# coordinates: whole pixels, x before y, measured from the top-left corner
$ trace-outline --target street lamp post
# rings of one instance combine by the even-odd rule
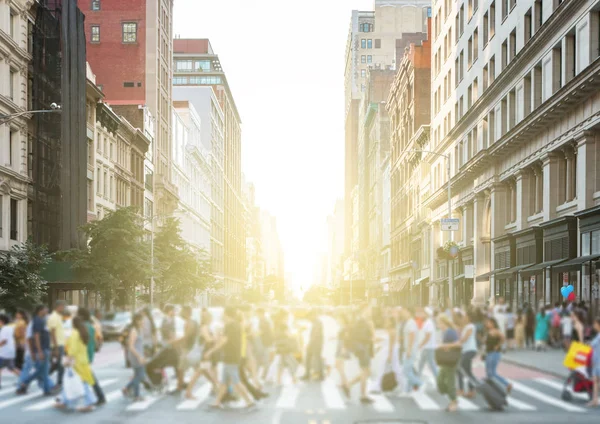
[[[452,219],[452,205],[451,182],[451,171],[450,156],[448,155],[432,151],[419,149],[417,150],[411,150],[412,152],[421,153],[426,153],[445,158],[447,165],[447,177],[448,215],[448,219]],[[454,300],[453,297],[453,270],[452,261],[448,260],[448,282],[450,302],[452,304]],[[450,239],[452,242],[454,238],[453,231],[450,231]]]
[[[57,113],[63,112],[61,106],[55,103],[50,104],[50,109],[44,110],[40,110],[26,111],[10,114],[4,115],[0,115],[0,124],[6,124],[15,119],[21,116],[33,114]]]

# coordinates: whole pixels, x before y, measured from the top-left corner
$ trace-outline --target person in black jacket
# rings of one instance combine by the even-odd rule
[[[322,356],[323,344],[324,342],[323,327],[318,311],[314,310],[310,314],[312,326],[306,350],[305,368],[306,368],[305,374],[302,379],[305,380],[309,380],[311,376],[311,372],[314,365],[318,375],[319,382],[324,379],[324,374]]]

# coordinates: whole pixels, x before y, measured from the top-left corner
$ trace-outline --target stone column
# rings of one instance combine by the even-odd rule
[[[574,151],[570,147],[565,149],[566,169],[566,187],[565,198],[566,202],[572,201],[575,197],[575,189],[574,180],[575,176],[573,170],[574,172]]]
[[[592,207],[594,205],[593,196],[596,189],[596,175],[600,169],[595,159],[597,146],[595,134],[589,131],[584,131],[574,137],[577,144],[576,169],[576,194],[579,211]]]
[[[492,240],[504,234],[505,221],[505,217],[509,216],[508,214],[506,198],[507,194],[507,187],[503,184],[495,184],[491,190],[491,232],[490,236]]]
[[[535,199],[534,206],[535,210],[533,212],[535,215],[541,212],[543,208],[543,199],[542,201],[543,193],[543,174],[541,168],[535,166],[533,170],[534,174],[535,182],[535,194],[534,192]]]
[[[553,219],[556,217],[556,209],[559,204],[559,192],[558,190],[560,182],[559,176],[559,163],[558,156],[554,153],[550,152],[545,155],[542,160],[543,180],[543,194],[542,198],[543,204],[543,218],[545,222]]]
[[[473,201],[473,234],[474,268],[473,272],[475,278],[480,275],[488,271],[486,267],[484,242],[482,238],[490,236],[485,228],[486,223],[485,210],[486,199],[484,195],[481,193],[476,195]],[[485,304],[486,299],[485,296],[486,289],[490,283],[486,282],[480,282],[474,281],[474,299],[476,304]]]
[[[516,175],[516,231],[522,230],[528,227],[527,218],[534,213],[529,209],[531,204],[530,199],[532,195],[531,190],[531,174],[525,170],[519,170]]]

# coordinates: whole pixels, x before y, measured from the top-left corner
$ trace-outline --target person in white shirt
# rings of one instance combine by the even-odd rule
[[[424,319],[424,323],[419,333],[419,340],[418,351],[421,352],[419,361],[418,370],[420,376],[421,376],[426,363],[428,365],[434,377],[437,377],[438,371],[435,359],[435,350],[437,346],[436,337],[436,328],[433,316],[433,310],[428,307],[424,308],[418,308],[416,314],[417,318]]]
[[[457,372],[459,387],[458,396],[464,396],[470,399],[476,395],[474,391],[476,379],[472,371],[472,363],[477,354],[477,330],[473,322],[476,319],[474,313],[470,312],[466,314],[456,314],[454,320],[460,329],[460,338],[459,343],[462,348],[461,360],[458,367]],[[468,391],[465,393],[465,376],[467,380]]]
[[[10,318],[4,314],[0,316],[0,388],[1,386],[1,377],[2,369],[6,368],[19,377],[20,371],[15,367],[16,347],[14,333],[14,326],[10,325]]]
[[[492,310],[493,312],[492,316],[496,319],[499,329],[503,335],[506,335],[506,313],[508,306],[505,302],[505,299],[502,297],[500,297],[497,304],[493,306]],[[503,349],[507,348],[506,347],[506,341],[503,345]]]
[[[404,356],[403,361],[403,368],[407,383],[407,389],[410,393],[411,390],[418,391],[422,386],[422,381],[416,373],[414,367],[418,350],[418,326],[413,316],[412,308],[408,307],[401,310],[401,317],[405,324],[403,330]]]

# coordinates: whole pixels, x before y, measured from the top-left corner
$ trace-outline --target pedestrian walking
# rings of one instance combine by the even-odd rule
[[[422,377],[422,372],[425,366],[428,365],[434,377],[437,377],[438,371],[435,361],[435,351],[437,346],[436,339],[436,327],[434,317],[434,311],[428,307],[426,308],[418,308],[416,313],[417,317],[424,320],[423,326],[419,332],[420,339],[418,348],[417,348],[420,353],[419,364],[418,368],[419,376]]]
[[[214,403],[210,405],[212,408],[221,409],[223,408],[222,402],[230,386],[237,395],[243,398],[246,403],[246,409],[250,410],[256,407],[245,387],[241,383],[239,373],[239,366],[241,362],[242,344],[242,332],[241,325],[238,321],[238,315],[236,310],[231,307],[227,307],[224,314],[225,320],[225,326],[223,335],[214,346],[205,353],[205,359],[209,359],[214,352],[223,349],[223,366],[221,383]]]
[[[51,349],[50,334],[47,325],[47,320],[48,310],[46,306],[40,305],[35,309],[32,321],[32,329],[31,356],[34,361],[35,372],[25,377],[20,383],[17,394],[23,395],[27,393],[28,386],[32,381],[40,379],[42,385],[44,394],[48,396],[55,394],[54,384],[49,377],[49,373]]]
[[[343,313],[339,313],[337,321],[338,321],[339,329],[337,337],[337,343],[335,356],[336,368],[340,377],[342,390],[348,387],[348,382],[345,370],[345,362],[350,359],[350,351],[351,335],[350,320],[347,314]],[[349,390],[345,393],[349,396]]]
[[[414,310],[409,307],[405,308],[402,308],[401,313],[402,318],[405,322],[403,330],[403,340],[404,346],[403,367],[404,373],[407,383],[407,391],[415,390],[416,392],[423,385],[421,380],[415,371],[415,364],[418,351],[418,327],[414,317]]]
[[[590,344],[592,348],[592,363],[591,376],[593,380],[594,384],[593,391],[593,395],[591,400],[588,404],[589,407],[595,407],[599,406],[599,397],[600,375],[600,318],[595,318],[593,325],[593,329],[596,334],[594,338]]]
[[[447,363],[440,363],[439,372],[437,376],[437,385],[439,393],[449,397],[450,402],[445,411],[452,412],[456,411],[458,407],[456,385],[456,376],[457,362],[452,361]],[[454,349],[461,349],[461,345],[459,341],[458,333],[454,324],[444,313],[437,318],[439,326],[442,332],[442,343],[438,348],[447,352]]]
[[[83,383],[84,393],[82,400],[83,406],[77,407],[79,399],[69,399],[66,390],[63,390],[55,406],[57,409],[76,409],[80,412],[89,412],[93,410],[97,400],[91,387],[95,385],[95,379],[92,372],[88,358],[88,344],[91,338],[88,332],[88,328],[80,316],[73,317],[73,328],[68,340],[66,342],[66,351],[65,364],[74,371]]]
[[[17,376],[21,374],[15,364],[16,352],[16,342],[14,332],[14,326],[10,322],[10,318],[4,314],[0,314],[0,388],[1,386],[1,378],[2,370],[5,368]]]
[[[180,357],[179,366],[176,372],[178,383],[176,393],[186,390],[186,385],[184,380],[185,374],[189,368],[194,368],[200,365],[203,355],[202,347],[198,345],[199,326],[192,318],[192,308],[188,304],[182,307],[180,315],[184,322],[184,336],[176,343],[180,351]]]
[[[216,342],[210,330],[210,326],[212,322],[212,316],[208,310],[204,308],[201,314],[201,321],[199,330],[198,343],[201,354],[201,360],[195,368],[193,376],[187,385],[185,397],[194,401],[195,397],[192,392],[192,391],[197,381],[201,376],[205,376],[211,383],[215,394],[218,386],[217,374],[211,369],[211,365],[209,360],[204,359],[204,352]]]
[[[546,312],[546,307],[541,307],[536,317],[535,322],[535,351],[545,351],[546,349],[549,333],[550,321],[549,316]]]
[[[296,351],[296,344],[294,336],[289,326],[286,313],[281,313],[275,321],[274,333],[273,335],[274,339],[275,353],[278,358],[277,381],[278,386],[282,386],[282,379],[284,371],[287,370],[291,377],[292,384],[296,386],[297,382],[296,375],[298,367],[298,363],[294,355]]]
[[[352,333],[351,337],[353,348],[353,352],[357,359],[359,364],[360,370],[359,374],[353,379],[349,381],[343,389],[347,397],[350,397],[351,387],[360,382],[361,403],[369,404],[374,402],[367,394],[367,385],[371,372],[371,359],[372,357],[374,332],[371,314],[371,310],[369,305],[363,305],[360,310],[359,315],[352,327]]]
[[[324,379],[324,374],[322,354],[324,341],[323,326],[318,313],[317,310],[312,310],[310,315],[312,324],[308,343],[306,348],[305,367],[305,375],[301,378],[304,380],[308,380],[312,377],[311,373],[314,367],[316,371],[318,380],[321,381]]]
[[[47,319],[47,326],[50,332],[50,336],[52,351],[52,364],[56,365],[52,367],[56,369],[57,375],[56,383],[59,388],[61,387],[64,373],[63,359],[66,339],[65,336],[63,321],[65,313],[66,302],[62,300],[55,301],[54,309]]]
[[[28,313],[21,309],[18,309],[15,314],[14,325],[14,332],[16,352],[15,359],[15,366],[20,370],[22,370],[24,364],[26,347],[27,339],[26,340],[27,327],[29,323],[29,318]]]
[[[396,323],[391,310],[386,310],[383,319],[383,328],[386,334],[386,337],[382,339],[382,344],[381,349],[385,358],[384,362],[378,364],[378,371],[376,375],[371,389],[371,393],[379,394],[382,390],[382,382],[384,375],[391,371],[395,373],[398,368],[397,362]]]
[[[535,337],[534,337],[536,325],[536,316],[533,308],[529,304],[526,310],[525,323],[525,329],[526,347],[534,349],[536,348],[535,343]]]
[[[92,315],[88,309],[83,307],[78,307],[77,316],[80,317],[84,324],[88,333],[87,348],[88,361],[90,365],[90,370],[97,350],[97,343],[99,339],[96,335],[97,328],[93,321]],[[106,404],[106,398],[98,380],[92,370],[92,374],[94,382],[93,387],[94,393],[97,399],[96,406],[100,406]]]
[[[142,333],[144,318],[143,314],[138,312],[134,315],[131,328],[128,335],[127,344],[127,352],[128,360],[134,372],[133,378],[126,387],[122,389],[124,395],[127,396],[131,393],[133,393],[134,402],[139,402],[144,400],[140,393],[140,386],[146,377],[145,368],[146,359],[144,355],[144,342]]]
[[[525,317],[522,311],[518,311],[515,323],[515,345],[517,349],[523,349],[525,346]]]
[[[460,331],[460,338],[459,343],[461,347],[461,357],[457,372],[459,392],[458,390],[458,396],[463,396],[467,398],[471,398],[475,397],[474,386],[473,382],[476,380],[472,370],[473,361],[477,354],[478,350],[476,336],[477,331],[473,322],[474,318],[473,312],[468,313],[460,316],[460,321],[456,323]],[[465,377],[467,380],[466,386],[467,390],[465,393]]]
[[[496,380],[504,386],[509,394],[513,386],[511,384],[497,373],[497,368],[500,362],[502,353],[502,347],[504,343],[504,335],[499,328],[498,324],[494,318],[488,318],[486,325],[487,332],[486,343],[486,352],[485,363],[486,375],[488,379]]]
[[[506,329],[506,338],[507,342],[506,343],[507,349],[515,349],[515,333],[516,317],[511,307],[507,307],[505,315]]]
[[[562,341],[563,349],[566,351],[568,351],[571,341],[573,329],[573,321],[571,317],[571,312],[566,308],[564,308],[562,313],[561,322]]]
[[[574,309],[571,313],[572,328],[571,337],[571,342],[575,342],[584,343],[584,322],[585,318],[584,311],[578,308],[579,309]]]

